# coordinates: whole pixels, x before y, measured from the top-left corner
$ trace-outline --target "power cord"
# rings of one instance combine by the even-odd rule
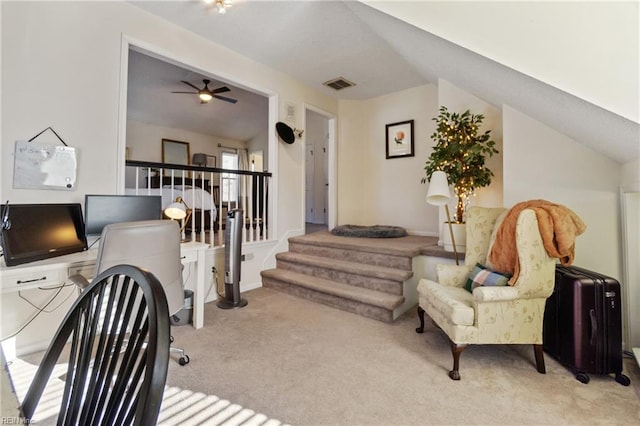
[[[224,299],[225,295],[221,294],[218,281],[218,275],[216,267],[212,267],[212,278],[215,282],[216,293],[218,297]],[[207,291],[207,297],[210,292],[211,288],[208,293]],[[212,282],[212,287],[214,286]]]
[[[88,247],[88,249],[91,249],[99,240],[100,242],[100,238],[99,236],[96,240],[91,243]]]
[[[54,299],[60,293],[63,288],[68,287],[74,287],[74,291],[72,291],[55,307],[50,310],[46,310],[46,305],[42,308],[38,307],[24,296],[23,296],[21,291],[18,291],[18,297],[19,297],[41,313],[50,313],[54,312],[64,304],[71,296],[71,295],[75,294],[75,284],[64,284],[57,287],[38,287],[38,290],[47,291],[58,290],[54,296]]]
[[[46,309],[56,298],[60,293],[64,287],[69,285],[62,285],[55,288],[48,288],[51,290],[57,290],[55,294],[49,300],[45,305],[41,307],[37,307],[27,300],[18,292],[19,297],[27,301],[30,305],[35,307],[37,310],[31,318],[16,331],[8,336],[2,338],[2,341],[12,338],[19,334],[21,332],[30,324],[43,312],[47,312]],[[51,311],[52,312],[59,308],[64,301]],[[70,297],[71,296],[66,296],[65,301]]]

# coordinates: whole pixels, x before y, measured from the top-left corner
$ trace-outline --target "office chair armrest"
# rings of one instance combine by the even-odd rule
[[[83,276],[79,274],[74,274],[76,275],[69,276],[68,279],[77,286],[80,290],[84,290],[85,288],[89,286],[90,282]]]

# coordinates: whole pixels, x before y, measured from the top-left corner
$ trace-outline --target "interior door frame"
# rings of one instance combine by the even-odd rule
[[[307,110],[312,111],[326,118],[327,122],[328,142],[327,140],[328,180],[327,215],[327,221],[328,229],[334,228],[337,223],[337,137],[336,133],[337,127],[337,119],[335,115],[312,105],[303,103],[302,114],[302,120],[307,127]],[[306,218],[306,208],[305,183],[303,178],[302,187],[303,201],[301,211],[301,215],[303,226]],[[303,153],[302,158],[306,156],[306,140],[302,148],[305,152]],[[303,161],[303,176],[306,176],[306,165]]]

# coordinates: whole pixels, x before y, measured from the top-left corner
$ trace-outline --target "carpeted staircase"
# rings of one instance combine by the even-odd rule
[[[289,239],[289,251],[276,254],[277,268],[261,272],[263,286],[281,291],[350,312],[382,321],[391,322],[407,309],[407,283],[413,277],[412,266],[412,258],[420,254],[420,247],[425,245],[424,238],[409,236],[401,238],[356,238],[335,236],[328,232],[319,232]]]

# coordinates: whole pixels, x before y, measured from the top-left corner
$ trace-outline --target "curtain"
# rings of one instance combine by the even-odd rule
[[[244,216],[249,218],[250,212],[246,210],[249,209],[248,196],[251,190],[250,185],[249,176],[243,175],[239,175],[239,198],[241,206],[240,206],[244,211]],[[238,170],[249,170],[249,166],[248,149],[237,149],[238,157]]]

